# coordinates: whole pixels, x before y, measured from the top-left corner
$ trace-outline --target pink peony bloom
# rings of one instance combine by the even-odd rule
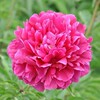
[[[48,12],[42,12],[39,14],[33,14],[24,24],[24,28],[22,28],[18,27],[16,31],[14,33],[16,37],[9,45],[7,50],[8,54],[12,61],[12,66],[14,74],[21,80],[22,80],[27,84],[31,85],[32,86],[39,91],[49,90],[54,89],[64,89],[74,82],[78,82],[80,78],[88,73],[90,68],[90,62],[92,57],[91,48],[90,44],[92,40],[92,38],[87,39],[84,34],[86,26],[77,21],[75,16],[72,14],[64,14],[56,12],[50,11],[46,11]]]

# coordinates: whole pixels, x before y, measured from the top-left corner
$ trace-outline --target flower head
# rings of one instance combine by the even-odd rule
[[[68,87],[72,82],[78,82],[80,78],[88,73],[90,68],[91,54],[91,48],[90,43],[92,40],[92,38],[87,39],[84,34],[85,30],[85,25],[84,25],[77,21],[75,16],[72,14],[64,14],[52,11],[48,11],[46,12],[42,12],[39,14],[33,14],[24,24],[24,28],[22,28],[18,27],[15,31],[14,33],[16,37],[9,45],[7,50],[8,54],[12,61],[12,66],[14,74],[20,79],[24,81],[25,83],[30,85],[32,86],[39,91],[49,90],[54,89],[64,89]]]

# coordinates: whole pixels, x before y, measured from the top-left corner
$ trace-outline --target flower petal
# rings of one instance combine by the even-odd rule
[[[62,58],[62,59],[58,61],[60,63],[64,65],[67,65],[67,59],[66,58]]]
[[[58,72],[57,71],[56,78],[59,80],[61,80],[65,82],[69,80],[73,77],[74,73],[73,69],[68,68],[64,68],[66,69],[63,69]]]

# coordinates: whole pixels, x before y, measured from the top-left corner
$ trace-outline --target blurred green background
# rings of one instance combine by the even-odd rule
[[[0,100],[100,100],[100,0],[0,0]],[[86,76],[82,78],[81,78],[79,83],[72,84],[68,89],[64,90],[57,90],[45,91],[42,93],[37,91],[31,87],[18,80],[18,79],[13,73],[11,69],[11,62],[7,55],[6,50],[7,46],[14,37],[13,31],[15,30],[18,25],[22,27],[23,27],[23,22],[27,19],[34,13],[38,13],[41,11],[48,11],[46,10],[50,10],[59,11],[65,13],[70,13],[74,14],[77,18],[77,20],[87,25],[86,35],[87,37],[92,36],[93,38],[92,46],[93,54],[93,59],[91,63],[91,72]]]

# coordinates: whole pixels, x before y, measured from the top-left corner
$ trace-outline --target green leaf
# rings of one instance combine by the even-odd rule
[[[66,2],[63,0],[59,0],[59,2],[55,1],[57,0],[52,0],[53,2],[59,10],[60,11],[64,13],[68,13],[67,6],[66,7]]]
[[[87,28],[89,24],[92,16],[90,12],[87,10],[81,10],[83,11],[79,11],[79,15],[81,20],[82,20],[85,25],[86,23]]]

